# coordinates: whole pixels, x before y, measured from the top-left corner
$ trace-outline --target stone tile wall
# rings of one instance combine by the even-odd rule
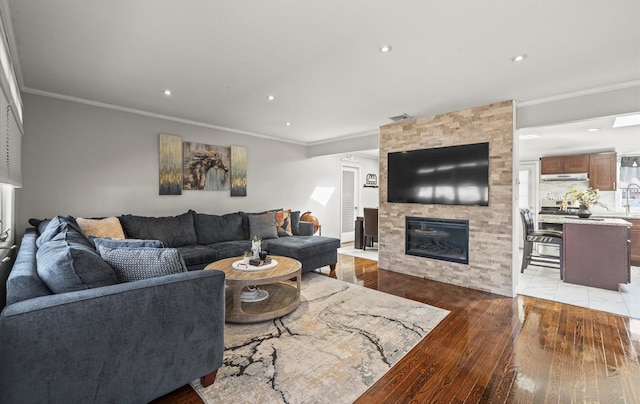
[[[380,146],[379,261],[380,268],[447,283],[513,297],[512,242],[513,142],[514,112],[512,100],[491,105],[388,125],[380,128]],[[387,154],[391,152],[476,143],[489,142],[489,207],[387,203]],[[405,216],[469,220],[469,265],[461,264],[413,256],[405,255]]]

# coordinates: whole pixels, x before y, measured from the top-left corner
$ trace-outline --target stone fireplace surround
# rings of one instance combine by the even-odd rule
[[[380,128],[379,250],[379,268],[507,296],[513,296],[512,244],[513,164],[514,105],[511,100],[490,105],[387,125]],[[428,205],[387,202],[387,154],[391,152],[476,143],[489,142],[489,206]],[[469,221],[469,264],[442,261],[405,254],[405,217],[430,217]]]
[[[466,264],[468,264],[468,221],[464,220],[457,220],[417,217],[406,217],[405,236],[405,254],[410,255]]]

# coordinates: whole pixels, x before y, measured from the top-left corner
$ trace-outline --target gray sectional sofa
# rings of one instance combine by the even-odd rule
[[[267,250],[270,255],[279,255],[293,258],[301,262],[303,273],[325,266],[335,267],[340,240],[332,237],[313,236],[313,223],[299,221],[299,212],[292,212],[291,222],[292,236],[279,236],[275,229],[275,218],[272,225],[263,221],[272,218],[272,213],[280,209],[256,213],[235,212],[223,215],[204,214],[191,211],[177,216],[165,217],[152,217],[125,215],[119,217],[125,234],[128,238],[161,240],[166,247],[174,247],[179,251],[185,262],[188,270],[202,269],[210,263],[222,259],[241,256],[243,252],[251,249],[251,238],[256,235],[262,237],[262,248]],[[266,224],[274,228],[271,232],[265,230]]]
[[[50,221],[32,222],[37,227],[27,229],[6,284],[7,300],[0,319],[0,402],[146,402],[172,391],[201,376],[208,382],[215,380],[215,373],[222,364],[224,344],[224,273],[216,270],[200,270],[213,261],[240,255],[251,247],[250,237],[257,232],[263,233],[263,247],[272,255],[284,255],[301,261],[303,273],[327,265],[335,269],[339,239],[313,236],[313,224],[297,221],[294,211],[290,225],[293,235],[280,237],[261,227],[271,215],[266,212],[255,214],[239,212],[226,215],[208,215],[190,211],[178,216],[154,217],[123,215],[118,218],[127,238],[161,241],[164,246],[178,251],[183,264],[178,273],[121,283],[99,262],[99,255],[71,217],[57,217]],[[62,261],[70,273],[52,277],[42,267],[51,267]]]

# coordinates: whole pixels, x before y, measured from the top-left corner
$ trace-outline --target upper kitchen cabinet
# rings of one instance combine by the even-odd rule
[[[589,157],[589,162],[590,166],[589,171],[589,183],[590,187],[603,191],[616,191],[616,152],[611,152],[609,153],[601,153],[591,154]]]
[[[559,156],[543,157],[540,159],[541,163],[541,174],[553,174],[576,173],[585,173],[590,171],[590,154],[582,154],[580,155]],[[614,158],[614,169],[615,167],[615,156]]]

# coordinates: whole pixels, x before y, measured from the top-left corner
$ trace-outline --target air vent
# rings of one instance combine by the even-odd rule
[[[405,113],[404,114],[388,118],[391,120],[395,122],[411,119],[412,117]]]

